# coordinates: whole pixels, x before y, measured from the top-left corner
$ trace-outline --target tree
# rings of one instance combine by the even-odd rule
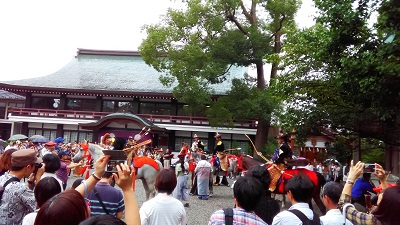
[[[286,55],[285,62],[287,72],[274,89],[290,103],[287,110],[296,112],[290,115],[286,115],[286,119],[299,127],[318,129],[334,129],[338,132],[345,135],[352,133],[358,134],[362,138],[374,138],[385,142],[386,153],[393,154],[399,154],[392,150],[400,149],[400,88],[400,39],[395,39],[391,42],[383,42],[389,34],[400,34],[400,2],[395,0],[362,0],[355,2],[351,0],[343,0],[339,2],[335,0],[315,0],[316,5],[320,12],[315,26],[301,31],[289,36],[285,48]],[[386,164],[387,168],[398,162],[391,161],[388,154]],[[378,20],[373,23],[373,16],[375,12],[379,14]],[[399,173],[398,165],[396,165],[395,172]]]
[[[240,0],[187,0],[185,10],[169,10],[161,23],[144,27],[148,35],[139,48],[145,62],[166,75],[160,78],[163,84],[169,86],[174,85],[174,96],[188,104],[192,112],[206,111],[206,105],[210,105],[207,114],[214,126],[231,126],[233,119],[257,119],[258,123],[255,144],[258,149],[264,147],[271,119],[271,113],[274,107],[269,103],[274,101],[266,91],[267,87],[263,65],[267,61],[273,63],[271,74],[273,79],[278,69],[281,37],[286,31],[285,27],[294,26],[293,17],[299,6],[299,0],[290,0],[286,1],[278,0],[254,0],[250,1]],[[229,97],[222,101],[212,101],[212,97],[216,92],[212,89],[212,85],[226,81],[231,68],[255,66],[258,75],[251,83],[249,79],[237,80],[233,82],[233,87]],[[243,90],[242,98],[238,99],[231,97],[240,95]],[[262,112],[261,107],[265,107]]]

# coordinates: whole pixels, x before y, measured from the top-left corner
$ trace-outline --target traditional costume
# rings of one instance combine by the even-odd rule
[[[179,160],[178,162],[175,166],[175,171],[177,178],[177,184],[173,192],[173,196],[179,200],[186,202],[184,206],[187,207],[190,205],[187,202],[189,199],[188,177],[188,166],[189,166],[187,162],[183,162],[185,157],[187,155],[182,153],[178,155]]]
[[[227,171],[229,166],[228,164],[228,160],[226,155],[224,152],[225,148],[223,143],[221,139],[221,135],[217,132],[215,136],[217,142],[216,146],[214,150],[213,154],[217,156],[214,161],[214,167],[216,167],[216,180],[215,184],[218,185],[224,185],[229,186],[229,184],[226,177],[227,175]]]
[[[211,169],[211,164],[205,160],[200,160],[197,164],[195,170],[197,181],[197,194],[199,199],[203,200],[207,200],[209,196],[209,184],[211,172],[212,168]]]

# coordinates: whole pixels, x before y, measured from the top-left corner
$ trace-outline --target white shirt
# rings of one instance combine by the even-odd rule
[[[44,147],[41,151],[41,155],[42,157],[47,154],[51,154],[51,153],[48,149]]]
[[[28,214],[23,218],[22,225],[34,225],[35,220],[38,212],[40,210],[38,209],[37,209],[33,212]]]
[[[44,172],[40,179],[42,179],[46,177],[52,177],[56,179],[59,183],[61,188],[61,191],[63,191],[63,183],[56,175],[56,174],[45,172]]]
[[[139,214],[140,212],[141,225],[186,225],[187,221],[186,212],[182,203],[171,195],[167,195],[166,193],[159,193],[154,198],[143,203],[142,207],[140,209]]]
[[[332,209],[328,211],[325,216],[321,216],[320,219],[323,225],[343,225],[344,220],[344,216],[342,214],[339,209]],[[350,221],[346,219],[346,225],[353,225]]]
[[[277,214],[273,219],[272,225],[302,225],[302,221],[294,214],[286,210]],[[308,219],[312,220],[314,215],[312,210],[309,207],[308,203],[299,203],[292,205],[289,209],[289,210],[296,209],[302,212]]]

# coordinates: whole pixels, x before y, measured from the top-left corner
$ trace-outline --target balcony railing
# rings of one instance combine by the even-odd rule
[[[101,112],[85,111],[63,110],[48,109],[30,108],[26,108],[8,107],[8,113],[14,116],[41,117],[61,118],[76,119],[98,120],[113,112]],[[202,126],[210,126],[208,119],[205,117],[183,116],[162,115],[150,114],[136,114],[154,123],[173,124],[187,125]],[[257,128],[257,121],[253,120],[248,120],[244,121],[233,121],[236,128]]]

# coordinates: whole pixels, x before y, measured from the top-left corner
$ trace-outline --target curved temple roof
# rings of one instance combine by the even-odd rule
[[[161,73],[157,71],[145,63],[138,52],[130,51],[115,51],[95,50],[79,49],[78,55],[74,58],[65,66],[55,73],[46,76],[22,80],[4,81],[0,83],[0,88],[9,91],[34,90],[40,88],[42,91],[46,89],[51,90],[67,92],[107,93],[108,92],[127,94],[140,93],[145,95],[147,93],[155,93],[163,95],[172,95],[173,87],[169,87],[163,86],[159,80]],[[231,87],[231,82],[233,78],[242,78],[247,71],[247,68],[241,67],[232,67],[229,71],[225,82],[213,86],[215,95],[225,94]]]

